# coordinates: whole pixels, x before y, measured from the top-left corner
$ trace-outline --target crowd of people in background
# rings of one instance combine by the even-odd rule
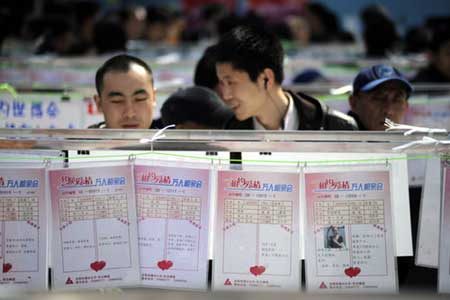
[[[93,55],[126,51],[130,41],[144,41],[154,45],[176,46],[185,43],[194,43],[205,40],[216,40],[235,26],[242,25],[254,26],[272,31],[283,41],[290,42],[300,47],[315,44],[338,43],[354,43],[357,38],[361,38],[365,46],[365,54],[370,57],[383,57],[392,53],[416,53],[436,49],[436,36],[442,37],[443,29],[448,30],[449,18],[429,18],[422,25],[407,29],[405,36],[400,35],[395,22],[384,7],[377,5],[370,5],[362,9],[359,16],[361,27],[361,37],[355,37],[354,34],[344,29],[338,16],[324,4],[310,1],[282,13],[281,17],[268,17],[251,10],[239,15],[221,3],[211,3],[189,12],[177,10],[170,7],[151,5],[146,6],[130,5],[106,10],[97,1],[77,0],[73,1],[44,1],[38,15],[31,4],[27,12],[22,6],[19,14],[12,11],[14,7],[3,6],[0,10],[0,42],[11,37],[27,41],[33,44],[34,54],[53,54],[63,56]]]
[[[375,66],[362,71],[356,76],[349,102],[351,109],[348,116],[339,115],[310,96],[285,90],[283,86],[283,69],[286,41],[300,48],[316,44],[355,44],[355,36],[344,29],[337,15],[325,5],[317,2],[306,1],[301,5],[287,9],[278,17],[263,16],[259,12],[248,10],[241,16],[222,3],[210,3],[188,13],[161,6],[126,5],[106,10],[97,1],[75,0],[66,2],[58,1],[43,1],[39,14],[23,11],[22,18],[10,19],[15,15],[7,11],[7,5],[0,12],[4,17],[0,40],[14,37],[34,44],[33,53],[37,55],[54,55],[62,57],[104,55],[112,56],[121,53],[126,53],[131,41],[146,42],[149,47],[156,46],[174,47],[206,41],[209,46],[198,61],[193,74],[194,87],[187,88],[172,95],[161,112],[163,118],[152,125],[157,128],[176,121],[179,128],[274,129],[338,129],[383,130],[385,116],[398,123],[407,108],[407,100],[412,92],[412,87],[408,81],[397,69],[384,65]],[[359,15],[362,27],[361,36],[366,56],[372,58],[382,58],[394,53],[428,53],[428,64],[409,80],[414,83],[427,82],[450,83],[450,17],[435,17],[427,19],[424,25],[409,29],[404,37],[399,34],[394,21],[384,7],[374,4],[363,8]],[[100,110],[104,112],[109,106],[100,101],[103,89],[114,88],[122,81],[109,75],[104,78],[105,86],[96,82],[98,95],[96,100]],[[307,70],[296,75],[292,83],[304,83],[326,80],[318,70]],[[216,112],[213,123],[194,121],[199,115],[194,108],[207,107],[209,112]],[[117,64],[111,63],[113,71],[128,71],[129,63],[123,56]],[[150,71],[151,85],[141,90],[148,92],[147,98],[153,98],[153,75]],[[144,128],[149,128],[151,119],[143,123]],[[130,97],[142,98],[140,94],[134,95],[130,89]],[[113,101],[114,107],[118,109],[120,101]],[[143,125],[135,124],[125,122],[125,126]],[[110,123],[105,114],[106,127]],[[258,28],[249,31],[241,28]],[[146,67],[142,60],[138,65]],[[371,85],[368,89],[362,82]]]

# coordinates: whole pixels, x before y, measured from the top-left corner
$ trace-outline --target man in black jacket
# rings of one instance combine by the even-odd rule
[[[226,124],[225,128],[230,129],[289,130],[356,130],[356,124],[353,118],[329,108],[315,99],[302,93],[295,93],[283,89],[281,85],[284,77],[283,70],[284,51],[279,40],[274,36],[264,31],[246,27],[237,27],[221,38],[217,46],[216,69],[220,83],[223,101],[233,110],[235,117]]]

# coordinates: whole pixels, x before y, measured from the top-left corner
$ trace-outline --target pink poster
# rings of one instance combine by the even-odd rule
[[[136,211],[132,170],[131,165],[119,165],[109,167],[73,168],[49,171],[50,175],[50,187],[52,204],[54,244],[53,251],[54,284],[55,288],[93,288],[138,285],[140,276],[138,257]]]
[[[135,179],[138,216],[140,263],[142,283],[146,286],[154,286],[168,288],[198,289],[207,290],[208,246],[209,193],[209,181],[210,171],[206,169],[198,169],[178,167],[135,165]]]
[[[346,171],[330,171],[305,173],[305,181],[307,214],[305,250],[306,256],[306,282],[308,291],[335,293],[336,292],[350,293],[357,292],[394,292],[397,288],[394,253],[393,249],[390,192],[390,173],[387,169],[381,170],[363,170],[359,169],[351,170],[347,166]]]
[[[438,285],[438,289],[440,293],[450,293],[450,168],[447,163],[443,169],[443,194],[442,209],[440,242],[439,261],[439,270]]]
[[[214,245],[215,243],[213,278],[213,288],[217,290],[269,290],[298,291],[300,283],[299,264],[299,173],[235,171],[218,171],[218,195],[217,212]]]
[[[20,168],[1,168],[0,173],[0,261],[2,265],[2,271],[0,275],[0,290],[8,289],[27,290],[42,290],[47,289],[47,223],[45,189],[45,168],[24,169]]]

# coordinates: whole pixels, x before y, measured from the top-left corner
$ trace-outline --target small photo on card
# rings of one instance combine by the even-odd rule
[[[336,225],[331,225],[323,228],[324,240],[324,248],[331,249],[347,249],[345,236],[346,236],[345,230],[345,226],[344,225],[340,226]]]

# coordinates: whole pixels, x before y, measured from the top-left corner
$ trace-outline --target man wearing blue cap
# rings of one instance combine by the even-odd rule
[[[396,69],[387,65],[374,65],[374,66],[364,69],[355,77],[353,84],[353,93],[349,96],[349,101],[351,109],[349,113],[356,121],[360,130],[385,130],[385,119],[387,118],[396,123],[400,123],[408,107],[408,99],[413,89],[407,79]]]

